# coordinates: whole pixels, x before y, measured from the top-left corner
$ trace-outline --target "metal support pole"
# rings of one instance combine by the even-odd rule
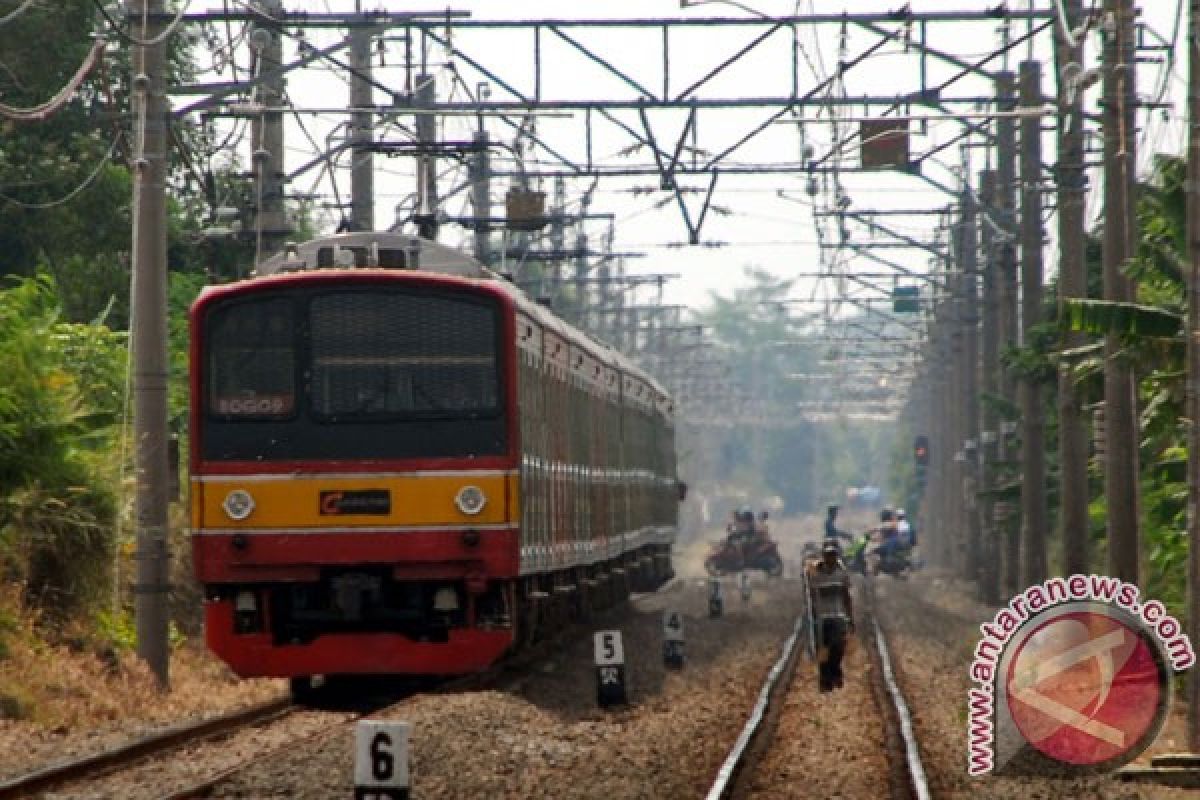
[[[964,571],[967,580],[978,581],[981,564],[981,529],[978,497],[978,452],[980,417],[979,410],[979,325],[978,296],[979,273],[977,209],[975,199],[969,191],[964,191],[961,200],[961,225],[958,251],[962,275],[959,296],[959,319],[963,332],[963,368],[964,391],[961,403],[965,419],[965,436],[977,443],[974,451],[966,450],[967,460],[964,464],[964,493],[966,545]]]
[[[565,245],[565,217],[566,213],[565,180],[561,175],[554,179],[553,207],[554,211],[550,227],[550,239],[552,251],[556,253],[564,253]],[[551,295],[555,303],[561,302],[562,280],[562,266],[560,260],[556,259],[547,266],[542,267],[550,270],[551,289],[542,293]]]
[[[133,107],[134,117],[133,190],[132,335],[137,538],[136,629],[138,655],[151,667],[162,689],[169,685],[168,615],[169,565],[167,417],[168,352],[167,347],[167,263],[166,186],[168,121],[166,44],[157,44],[133,47]],[[133,0],[130,6],[133,18],[149,20],[135,29],[140,40],[153,40],[160,34],[163,0]]]
[[[1018,341],[1017,254],[1017,231],[1015,207],[1016,169],[1017,154],[1015,120],[1011,115],[997,120],[997,165],[996,184],[998,209],[997,218],[1002,231],[998,238],[998,283],[1000,299],[999,330],[1000,348],[1014,347]],[[1009,597],[1018,591],[1020,546],[1018,530],[1009,518],[997,526],[1003,541],[1003,589]],[[1011,72],[1000,72],[996,79],[1000,111],[1010,111],[1015,108],[1014,77]],[[1002,369],[998,371],[1000,395],[1010,404],[1016,404],[1016,385],[1011,373]],[[998,445],[1002,461],[1010,461],[1009,447],[1002,432],[998,432]]]
[[[490,240],[491,199],[489,139],[486,130],[480,129],[472,136],[477,151],[472,155],[468,166],[471,189],[472,212],[474,216],[474,251],[476,259],[485,265],[490,264],[491,253]]]
[[[285,146],[283,116],[280,110],[266,110],[253,118],[251,129],[254,173],[256,181],[255,265],[281,250],[291,232],[286,213],[284,187],[285,172],[284,165]],[[283,13],[283,0],[258,0],[257,5],[263,14],[256,19],[251,41],[257,56],[259,74],[273,75],[257,88],[257,101],[264,109],[281,109],[285,92],[285,80],[282,74],[274,74],[283,64],[282,38],[279,26],[270,21]]]
[[[1103,116],[1104,142],[1104,219],[1111,222],[1104,226],[1104,299],[1126,303],[1134,299],[1134,286],[1121,270],[1135,254],[1134,243],[1137,238],[1136,201],[1136,110],[1135,13],[1132,0],[1105,0],[1103,11],[1113,26],[1104,43]],[[1134,584],[1139,581],[1140,536],[1138,518],[1138,428],[1134,366],[1118,356],[1121,346],[1117,333],[1106,336],[1104,390],[1107,445],[1104,472],[1108,538],[1108,574]]]
[[[416,114],[415,126],[421,150],[418,157],[417,176],[418,211],[417,218],[418,234],[425,239],[436,240],[438,235],[438,222],[439,198],[437,182],[437,160],[432,150],[437,140],[437,119],[433,113]],[[415,105],[418,109],[434,109],[436,102],[436,87],[434,75],[421,74],[417,78]]]
[[[1076,74],[1082,70],[1084,51],[1082,37],[1075,48],[1062,36],[1061,26],[1056,26],[1056,59],[1059,77],[1058,97],[1059,109],[1057,182],[1059,269],[1058,303],[1061,318],[1064,299],[1087,297],[1085,210],[1087,178],[1085,165],[1082,90],[1064,84],[1063,76],[1069,74],[1068,64],[1077,64]],[[1090,573],[1090,558],[1087,426],[1083,415],[1081,394],[1073,379],[1070,364],[1064,359],[1059,368],[1058,389],[1060,477],[1059,484],[1061,531],[1063,551],[1062,571],[1065,575]],[[1066,26],[1071,30],[1078,28],[1083,12],[1082,0],[1065,0]],[[1064,336],[1064,347],[1071,349],[1084,346],[1089,339],[1084,332],[1067,332]]]
[[[352,164],[351,169],[351,227],[357,231],[374,231],[375,225],[373,154],[372,145],[374,137],[374,114],[370,112],[356,112],[351,115]],[[373,30],[366,28],[353,28],[351,32],[350,62],[353,69],[350,79],[350,104],[352,108],[370,108],[374,106],[372,79],[371,47],[373,39]]]
[[[576,313],[576,324],[589,321],[586,313],[590,304],[589,291],[581,279],[587,275],[588,267],[586,254],[588,250],[588,237],[586,233],[579,232],[576,237],[576,253],[574,261],[574,277],[578,283],[577,284],[575,303]],[[590,333],[590,328],[586,328]]]
[[[1019,394],[1021,412],[1022,446],[1021,584],[1026,585],[1040,583],[1047,577],[1046,548],[1047,505],[1046,497],[1045,428],[1041,387],[1034,378],[1025,377],[1020,380]],[[1022,118],[1020,143],[1021,213],[1021,340],[1024,347],[1030,346],[1033,328],[1041,322],[1043,295],[1043,242],[1041,188],[1041,120],[1036,118]],[[1020,99],[1022,107],[1036,107],[1042,103],[1041,66],[1036,60],[1020,63],[1019,72]]]
[[[997,251],[994,232],[990,225],[982,227],[981,248],[984,258],[982,289],[983,301],[981,374],[983,396],[994,398],[999,394],[999,375],[1000,307]],[[989,499],[982,502],[980,512],[983,522],[981,550],[982,554],[982,568],[980,586],[980,598],[990,606],[1000,603],[1001,568],[1001,529],[994,517],[994,502]],[[1000,422],[999,416],[991,403],[981,403],[982,430],[980,438],[981,488],[990,489],[996,485],[996,456]],[[979,193],[983,204],[983,212],[996,218],[996,174],[989,170],[981,173]]]

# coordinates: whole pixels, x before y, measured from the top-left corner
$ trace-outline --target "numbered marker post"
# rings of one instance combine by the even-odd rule
[[[622,639],[620,631],[598,631],[594,635],[594,651],[597,680],[597,702],[602,709],[627,703],[625,664]]]
[[[722,616],[723,612],[723,600],[721,584],[718,578],[714,577],[709,580],[708,608],[710,617],[715,618]]]
[[[666,666],[677,669],[683,667],[685,658],[684,653],[684,621],[681,612],[668,610],[664,612],[663,623],[663,644],[664,662]]]
[[[751,586],[748,573],[742,572],[740,575],[739,584],[741,597],[744,602],[748,602],[751,598]]]
[[[378,720],[364,720],[357,723],[355,735],[355,765],[354,780],[356,800],[408,800],[410,791],[409,774],[409,743],[410,724],[406,722]]]

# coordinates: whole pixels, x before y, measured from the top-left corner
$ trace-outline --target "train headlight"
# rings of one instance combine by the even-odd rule
[[[486,505],[487,499],[482,489],[476,486],[468,485],[460,489],[455,498],[455,504],[462,513],[473,516],[479,514]]]
[[[255,503],[250,493],[242,489],[236,489],[227,494],[222,504],[224,511],[231,519],[239,521],[246,519],[254,511]]]

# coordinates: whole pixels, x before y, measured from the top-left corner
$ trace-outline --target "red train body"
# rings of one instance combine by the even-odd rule
[[[289,676],[300,683],[317,674],[453,674],[480,670],[548,626],[620,599],[630,589],[649,589],[670,577],[678,498],[671,400],[651,379],[614,351],[575,330],[516,290],[443,247],[389,234],[353,234],[310,243],[275,261],[276,274],[206,290],[192,308],[191,498],[195,573],[205,589],[207,644],[241,675]],[[324,266],[353,258],[394,268]]]

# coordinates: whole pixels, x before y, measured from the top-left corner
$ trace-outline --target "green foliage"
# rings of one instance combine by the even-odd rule
[[[1180,315],[1160,308],[1129,303],[1084,299],[1065,299],[1063,303],[1064,313],[1061,318],[1061,324],[1068,330],[1081,331],[1096,335],[1115,333],[1127,337],[1176,338],[1181,334],[1183,320]]]
[[[752,499],[778,494],[789,511],[812,509],[840,496],[846,486],[883,485],[886,480],[891,432],[881,424],[858,420],[848,425],[844,419],[817,420],[796,411],[798,405],[821,399],[835,409],[840,398],[887,397],[886,375],[857,383],[808,379],[813,374],[837,376],[841,363],[851,364],[856,353],[828,345],[832,337],[827,328],[818,334],[814,317],[789,314],[787,305],[779,302],[790,295],[794,282],[752,266],[745,268],[745,285],[731,293],[711,296],[709,308],[699,315],[720,345],[729,382],[772,422],[769,428],[749,423],[707,433],[713,441],[702,449],[713,455],[712,481],[749,492]],[[853,317],[846,324],[864,322]]]
[[[119,429],[115,425],[124,370],[123,337],[100,325],[83,326],[62,321],[53,282],[48,276],[15,281],[0,292],[0,374],[7,376],[0,388],[0,571],[25,585],[27,599],[62,615],[91,601],[101,589],[111,551],[116,502],[111,453]]]
[[[108,609],[101,609],[96,612],[94,619],[94,626],[97,635],[118,650],[129,652],[133,651],[136,647],[137,640],[135,619],[128,610],[122,609],[115,612]]]

